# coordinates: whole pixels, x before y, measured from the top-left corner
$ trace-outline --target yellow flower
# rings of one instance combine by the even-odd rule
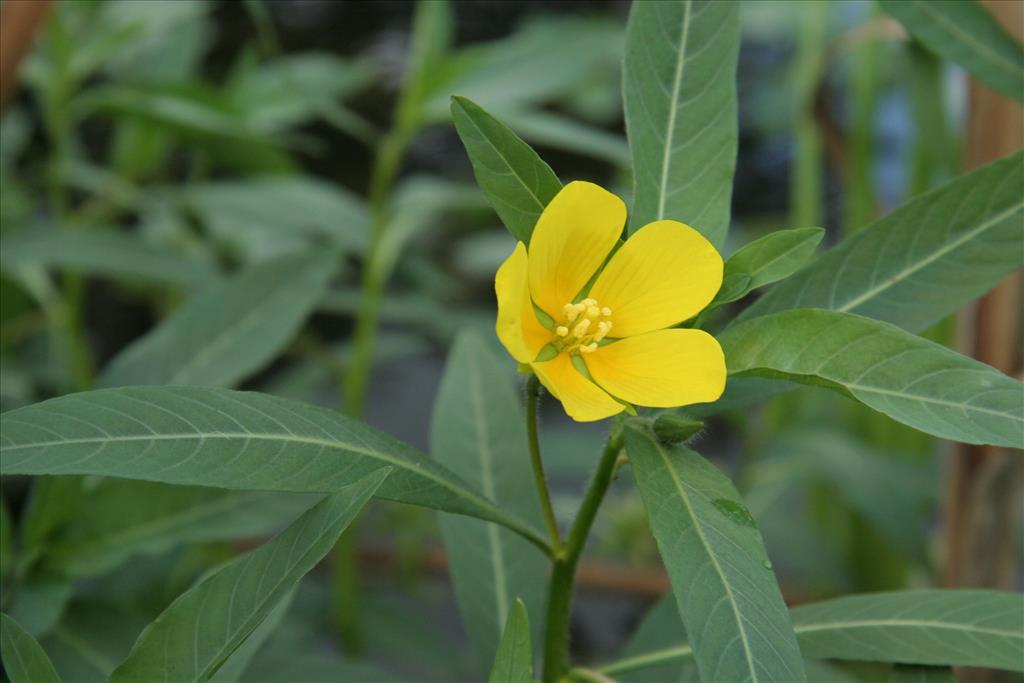
[[[723,261],[716,249],[695,229],[673,220],[659,220],[642,227],[614,252],[626,220],[626,208],[621,199],[592,183],[574,182],[564,187],[542,212],[527,248],[521,241],[498,270],[495,283],[498,302],[497,335],[512,357],[533,370],[548,391],[561,401],[568,415],[578,421],[592,421],[615,415],[631,404],[655,407],[672,407],[716,400],[724,390],[726,373],[724,355],[717,341],[705,331],[670,327],[695,316],[710,302],[722,284]]]

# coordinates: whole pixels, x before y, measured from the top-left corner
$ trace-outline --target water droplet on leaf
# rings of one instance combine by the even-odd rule
[[[766,560],[761,564],[767,569],[772,569],[773,566],[771,562],[767,560]]]
[[[731,521],[752,528],[756,528],[755,521],[747,509],[741,503],[727,499],[721,498],[713,501],[713,505]]]

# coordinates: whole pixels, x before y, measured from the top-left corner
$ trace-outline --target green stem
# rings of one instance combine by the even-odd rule
[[[371,177],[369,192],[370,238],[362,277],[360,302],[356,316],[352,350],[348,370],[342,379],[343,410],[348,415],[358,418],[362,416],[365,405],[365,396],[372,368],[374,340],[377,328],[381,301],[387,278],[387,268],[382,257],[381,248],[388,220],[388,203],[390,191],[411,135],[403,129],[396,129],[383,138],[378,148]]]
[[[564,678],[569,670],[569,633],[572,599],[576,568],[597,513],[611,483],[622,442],[616,425],[610,435],[593,478],[567,537],[562,554],[555,556],[549,587],[544,650],[544,683],[556,683]]]
[[[562,550],[562,541],[554,512],[540,451],[537,414],[540,385],[537,375],[531,374],[527,383],[527,428],[530,454],[535,483],[541,502],[546,524],[551,537],[551,554],[556,557],[560,555]]]

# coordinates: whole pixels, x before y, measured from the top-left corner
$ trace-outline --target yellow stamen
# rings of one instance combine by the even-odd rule
[[[573,335],[578,338],[583,337],[590,325],[591,321],[589,318],[583,318],[575,327],[573,331]]]
[[[610,317],[612,314],[612,310],[608,307],[603,307],[601,310],[601,314],[606,317]]]
[[[569,331],[566,326],[558,326],[556,329],[556,333],[559,337],[563,337],[567,336]]]
[[[578,317],[579,311],[573,304],[568,303],[562,308],[567,318],[568,322],[572,322]]]
[[[579,349],[581,353],[591,353],[595,351],[599,346],[595,343],[591,343],[587,345],[580,346]]]

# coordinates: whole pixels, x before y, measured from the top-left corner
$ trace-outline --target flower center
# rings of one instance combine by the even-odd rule
[[[596,350],[599,342],[607,336],[612,328],[612,310],[607,307],[601,307],[595,299],[588,298],[578,303],[566,303],[563,307],[563,318],[558,324],[555,331],[557,338],[555,343],[559,351],[589,353]]]

